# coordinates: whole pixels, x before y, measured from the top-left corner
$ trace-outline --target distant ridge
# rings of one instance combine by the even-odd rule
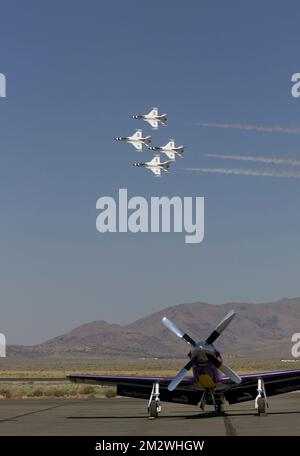
[[[155,357],[170,358],[186,356],[188,349],[185,343],[169,333],[161,323],[162,317],[166,315],[182,328],[198,339],[204,338],[229,310],[235,309],[237,313],[236,318],[220,338],[217,345],[224,355],[251,357],[291,357],[291,338],[293,333],[300,332],[300,297],[272,302],[259,304],[247,303],[228,303],[220,305],[209,304],[200,302],[176,305],[154,313],[127,325],[111,324],[101,320],[84,324],[60,336],[34,346],[8,346],[8,356],[37,357],[88,357],[110,358],[127,357]]]

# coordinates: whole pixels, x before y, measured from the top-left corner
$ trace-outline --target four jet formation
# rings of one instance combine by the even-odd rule
[[[156,177],[161,176],[161,171],[169,172],[172,163],[174,163],[177,155],[181,158],[184,158],[185,146],[181,145],[176,147],[174,139],[170,139],[168,143],[164,146],[151,146],[151,136],[148,135],[144,136],[141,129],[137,129],[133,135],[129,136],[116,137],[115,140],[119,141],[123,141],[134,146],[137,151],[142,152],[144,145],[149,151],[157,152],[151,161],[143,163],[139,162],[133,164],[133,166],[142,167],[151,170]],[[160,124],[166,126],[168,121],[167,113],[159,115],[158,108],[154,107],[148,114],[138,115],[132,115],[131,118],[134,119],[142,120],[150,124],[153,130],[157,130]],[[161,161],[161,153],[165,154],[168,159],[165,161]]]

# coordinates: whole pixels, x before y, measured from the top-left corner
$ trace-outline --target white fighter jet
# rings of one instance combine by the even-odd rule
[[[144,115],[134,115],[130,118],[143,120],[149,123],[153,129],[158,129],[158,126],[159,122],[163,125],[167,125],[167,115],[166,113],[161,115],[158,114],[158,109],[157,107],[153,107],[149,113]]]
[[[151,147],[147,146],[149,150],[152,150],[157,152],[161,152],[166,154],[170,160],[175,160],[175,155],[176,153],[179,157],[183,158],[183,157],[185,150],[184,151],[185,146],[181,145],[176,147],[175,145],[175,141],[174,139],[170,139],[168,143],[164,146],[156,147],[158,146],[153,146]]]
[[[148,146],[151,142],[151,136],[147,136],[143,137],[142,132],[142,130],[138,129],[132,136],[122,137],[117,137],[113,139],[119,141],[124,141],[128,143],[133,145],[137,151],[142,151],[143,145],[144,145]]]
[[[169,172],[170,165],[173,163],[173,160],[170,160],[163,162],[160,161],[160,156],[158,155],[153,158],[150,162],[142,163],[134,163],[133,166],[142,167],[146,168],[152,171],[155,175],[156,177],[161,176],[161,170],[164,170],[165,172]]]

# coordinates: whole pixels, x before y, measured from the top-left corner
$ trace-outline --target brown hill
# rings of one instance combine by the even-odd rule
[[[72,356],[123,357],[181,357],[187,354],[188,348],[185,343],[169,332],[161,323],[162,316],[167,316],[171,319],[181,328],[189,333],[197,340],[205,338],[230,309],[235,309],[237,314],[232,323],[218,340],[217,345],[224,355],[247,356],[291,357],[291,337],[293,333],[300,332],[300,298],[295,298],[260,304],[246,303],[228,303],[221,305],[214,305],[200,302],[196,303],[176,305],[152,314],[127,325],[110,324],[104,321],[97,321],[84,324],[63,335],[50,340],[41,344],[29,347],[21,346],[9,346],[8,353],[12,356],[49,356],[58,357]]]

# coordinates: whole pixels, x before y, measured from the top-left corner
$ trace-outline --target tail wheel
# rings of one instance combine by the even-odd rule
[[[158,418],[158,413],[159,401],[155,400],[152,400],[149,407],[149,418]]]

